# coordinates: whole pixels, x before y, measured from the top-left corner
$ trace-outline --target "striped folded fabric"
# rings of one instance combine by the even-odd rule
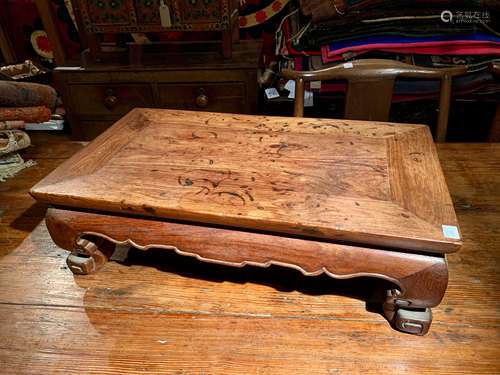
[[[357,39],[339,41],[322,47],[322,58],[325,63],[343,60],[346,54],[351,58],[372,51],[387,51],[401,53],[407,53],[437,55],[500,55],[500,38],[496,36],[480,33],[466,35],[447,35],[420,37],[386,36],[384,37],[369,37]]]

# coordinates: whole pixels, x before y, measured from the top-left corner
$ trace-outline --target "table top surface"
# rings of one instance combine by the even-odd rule
[[[425,126],[341,120],[252,116],[152,109],[135,109],[34,187],[31,192],[38,200],[61,206],[128,214],[132,214],[326,239],[332,241],[441,253],[456,251],[461,244],[456,217],[429,130]]]

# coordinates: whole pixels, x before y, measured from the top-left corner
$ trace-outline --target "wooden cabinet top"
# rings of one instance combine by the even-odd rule
[[[159,77],[167,75],[174,71],[186,71],[197,70],[212,71],[209,73],[214,75],[214,71],[231,71],[237,69],[245,69],[257,71],[259,64],[259,57],[263,42],[254,40],[243,40],[234,44],[232,59],[225,59],[220,53],[220,43],[209,41],[201,43],[194,42],[187,45],[172,45],[160,48],[157,44],[145,45],[144,65],[140,66],[129,65],[127,56],[123,54],[117,54],[110,56],[106,56],[106,62],[90,62],[82,68],[80,59],[73,60],[55,68],[54,72],[58,75],[83,76],[90,74],[105,73],[104,80],[116,79],[124,73],[129,75],[124,77],[128,80],[134,80],[139,73],[151,72]],[[162,49],[162,52],[154,52]],[[144,80],[143,75],[139,79]],[[151,46],[152,51],[148,51]]]
[[[34,187],[31,192],[36,199],[60,206],[170,219],[308,237],[369,246],[439,253],[456,251],[461,244],[455,213],[429,130],[425,126],[342,120],[254,116],[138,108],[132,111]]]

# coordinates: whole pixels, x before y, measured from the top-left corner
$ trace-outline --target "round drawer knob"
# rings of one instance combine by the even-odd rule
[[[196,98],[196,106],[200,108],[204,108],[208,106],[209,102],[208,96],[206,94],[204,89],[200,89],[198,92],[198,96]]]
[[[106,95],[104,99],[104,104],[107,109],[111,110],[115,107],[118,102],[118,98],[114,95],[114,93],[112,89],[107,89],[105,93]]]

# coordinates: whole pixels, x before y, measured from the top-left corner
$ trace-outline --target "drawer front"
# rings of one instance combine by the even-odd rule
[[[104,85],[72,85],[70,89],[74,107],[78,115],[124,115],[132,109],[136,107],[152,107],[154,102],[151,87],[147,85],[123,84],[125,85]]]
[[[161,84],[158,86],[159,90],[159,106],[163,108],[175,109],[198,110],[219,112],[240,113],[247,113],[246,96],[246,89],[243,82],[236,83],[209,83],[205,84],[201,83],[191,84]]]

